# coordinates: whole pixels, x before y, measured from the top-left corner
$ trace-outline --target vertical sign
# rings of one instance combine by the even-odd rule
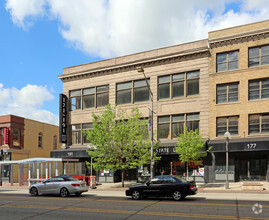
[[[67,143],[67,96],[63,94],[60,94],[60,106],[59,123],[59,129],[60,143]]]
[[[9,129],[8,128],[4,128],[4,144],[9,144]]]

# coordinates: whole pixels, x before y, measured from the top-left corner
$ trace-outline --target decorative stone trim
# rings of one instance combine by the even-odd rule
[[[209,45],[211,49],[214,48],[231,45],[235,44],[242,43],[250,41],[260,40],[262,39],[269,38],[269,29],[263,29],[261,30],[248,32],[246,33],[234,35],[218,38],[213,39],[209,39]]]
[[[142,67],[144,68],[149,67],[154,65],[158,65],[165,64],[171,62],[177,62],[181,61],[185,59],[196,59],[196,58],[209,55],[209,48],[207,47],[202,47],[204,48],[200,48],[188,51],[167,55],[168,56],[155,57],[151,59],[143,60],[130,63],[125,63],[121,65],[117,65],[111,66],[104,68],[100,68],[92,70],[78,72],[70,74],[59,75],[58,78],[62,80],[64,82],[81,79],[102,76],[115,73],[122,71],[136,70],[136,67]]]

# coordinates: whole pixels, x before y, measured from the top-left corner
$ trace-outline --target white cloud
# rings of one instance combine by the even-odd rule
[[[21,26],[30,21],[34,22],[34,19],[42,14],[59,21],[59,30],[62,36],[76,48],[83,51],[92,56],[98,56],[106,58],[128,54],[172,45],[207,38],[208,31],[220,29],[267,19],[269,19],[269,6],[267,0],[223,0],[219,1],[211,0],[205,0],[201,3],[196,0],[182,1],[172,0],[77,0],[7,0],[6,7],[11,14],[13,21]],[[226,7],[230,4],[238,4],[239,11]]]
[[[43,106],[44,102],[52,100],[54,97],[44,86],[30,85],[29,84],[19,90],[16,88],[4,88],[4,84],[0,84],[0,115],[14,114],[15,115],[31,119],[48,123],[58,125],[58,116],[46,110],[41,109]]]

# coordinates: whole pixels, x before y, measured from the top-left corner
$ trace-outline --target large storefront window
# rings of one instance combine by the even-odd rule
[[[199,129],[199,113],[189,113],[187,114],[183,114],[167,116],[162,116],[158,117],[158,139],[176,139],[178,135],[184,131],[184,126],[186,126],[188,130],[194,130]],[[173,134],[172,136],[170,135]]]
[[[199,94],[199,76],[200,72],[198,71],[190,71],[192,72],[187,72],[170,75],[166,76],[162,76],[158,77],[158,98],[160,99],[164,99],[180,97],[185,97]]]
[[[175,160],[171,161],[161,161],[157,163],[156,162],[155,170],[155,174],[158,175],[174,175],[186,178],[187,174],[187,165],[188,167],[189,177],[199,177],[197,176],[203,177],[204,175],[204,168],[203,161],[201,160],[197,162],[195,162],[189,161],[188,163],[184,163],[178,160]]]

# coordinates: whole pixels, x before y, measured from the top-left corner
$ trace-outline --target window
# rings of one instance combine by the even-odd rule
[[[53,149],[57,149],[57,136],[55,136],[57,135],[53,136]]]
[[[238,82],[234,83],[224,84],[217,85],[217,104],[221,103],[236,102],[238,101]]]
[[[116,99],[117,104],[124,104],[140,102],[149,100],[149,90],[145,79],[141,80],[133,81],[130,82],[118,83],[116,87],[117,89],[116,93],[117,101]],[[148,78],[147,80],[150,85],[150,81]]]
[[[259,114],[249,115],[249,134],[255,134],[268,133],[269,131],[269,113],[265,113],[267,114]]]
[[[238,69],[238,51],[232,51],[228,52],[217,54],[217,72],[221,72],[226,71]]]
[[[81,125],[79,124],[75,125],[70,126],[72,127],[72,144],[81,144]]]
[[[38,147],[41,148],[43,147],[42,143],[43,139],[43,134],[40,132],[38,135]]]
[[[13,128],[13,146],[18,147],[20,146],[20,129],[16,128]]]
[[[194,130],[199,129],[199,113],[188,113],[190,114],[185,114],[166,116],[162,116],[158,117],[158,139],[172,139],[177,138],[178,134],[184,132],[184,126],[186,126],[188,130]],[[171,134],[173,134],[172,136],[171,138]]]
[[[83,109],[94,108],[108,105],[109,103],[109,85],[105,85],[103,86],[93,87],[80,90],[75,90],[70,92],[71,106],[71,110]]]
[[[199,94],[199,71],[191,71],[193,72],[188,72],[175,74],[166,76],[162,76],[158,78],[158,95],[159,99],[165,99],[179,97],[184,97]]]
[[[239,116],[231,116],[229,117],[225,117],[217,118],[217,136],[224,136],[224,133],[228,131],[231,135],[238,135],[238,120]]]
[[[269,98],[269,78],[267,78],[263,79],[253,80],[249,81],[249,100],[258,99],[260,99]]]
[[[74,90],[76,91],[72,91],[70,92],[71,106],[71,110],[74,110],[81,109],[81,90]]]
[[[87,140],[87,134],[82,131],[86,130],[84,131],[92,129],[92,123],[86,123],[84,124],[75,124],[71,126],[72,128],[72,144],[86,144],[91,142]]]
[[[265,65],[269,64],[269,45],[265,45],[265,46],[256,47],[252,48],[249,48],[249,64],[248,62],[249,67],[252,67],[261,65]]]
[[[92,127],[92,123],[88,123],[86,124],[82,124],[82,130],[85,131],[90,130],[94,127]],[[83,143],[90,143],[89,139],[88,141],[87,138],[87,133],[83,133]]]

